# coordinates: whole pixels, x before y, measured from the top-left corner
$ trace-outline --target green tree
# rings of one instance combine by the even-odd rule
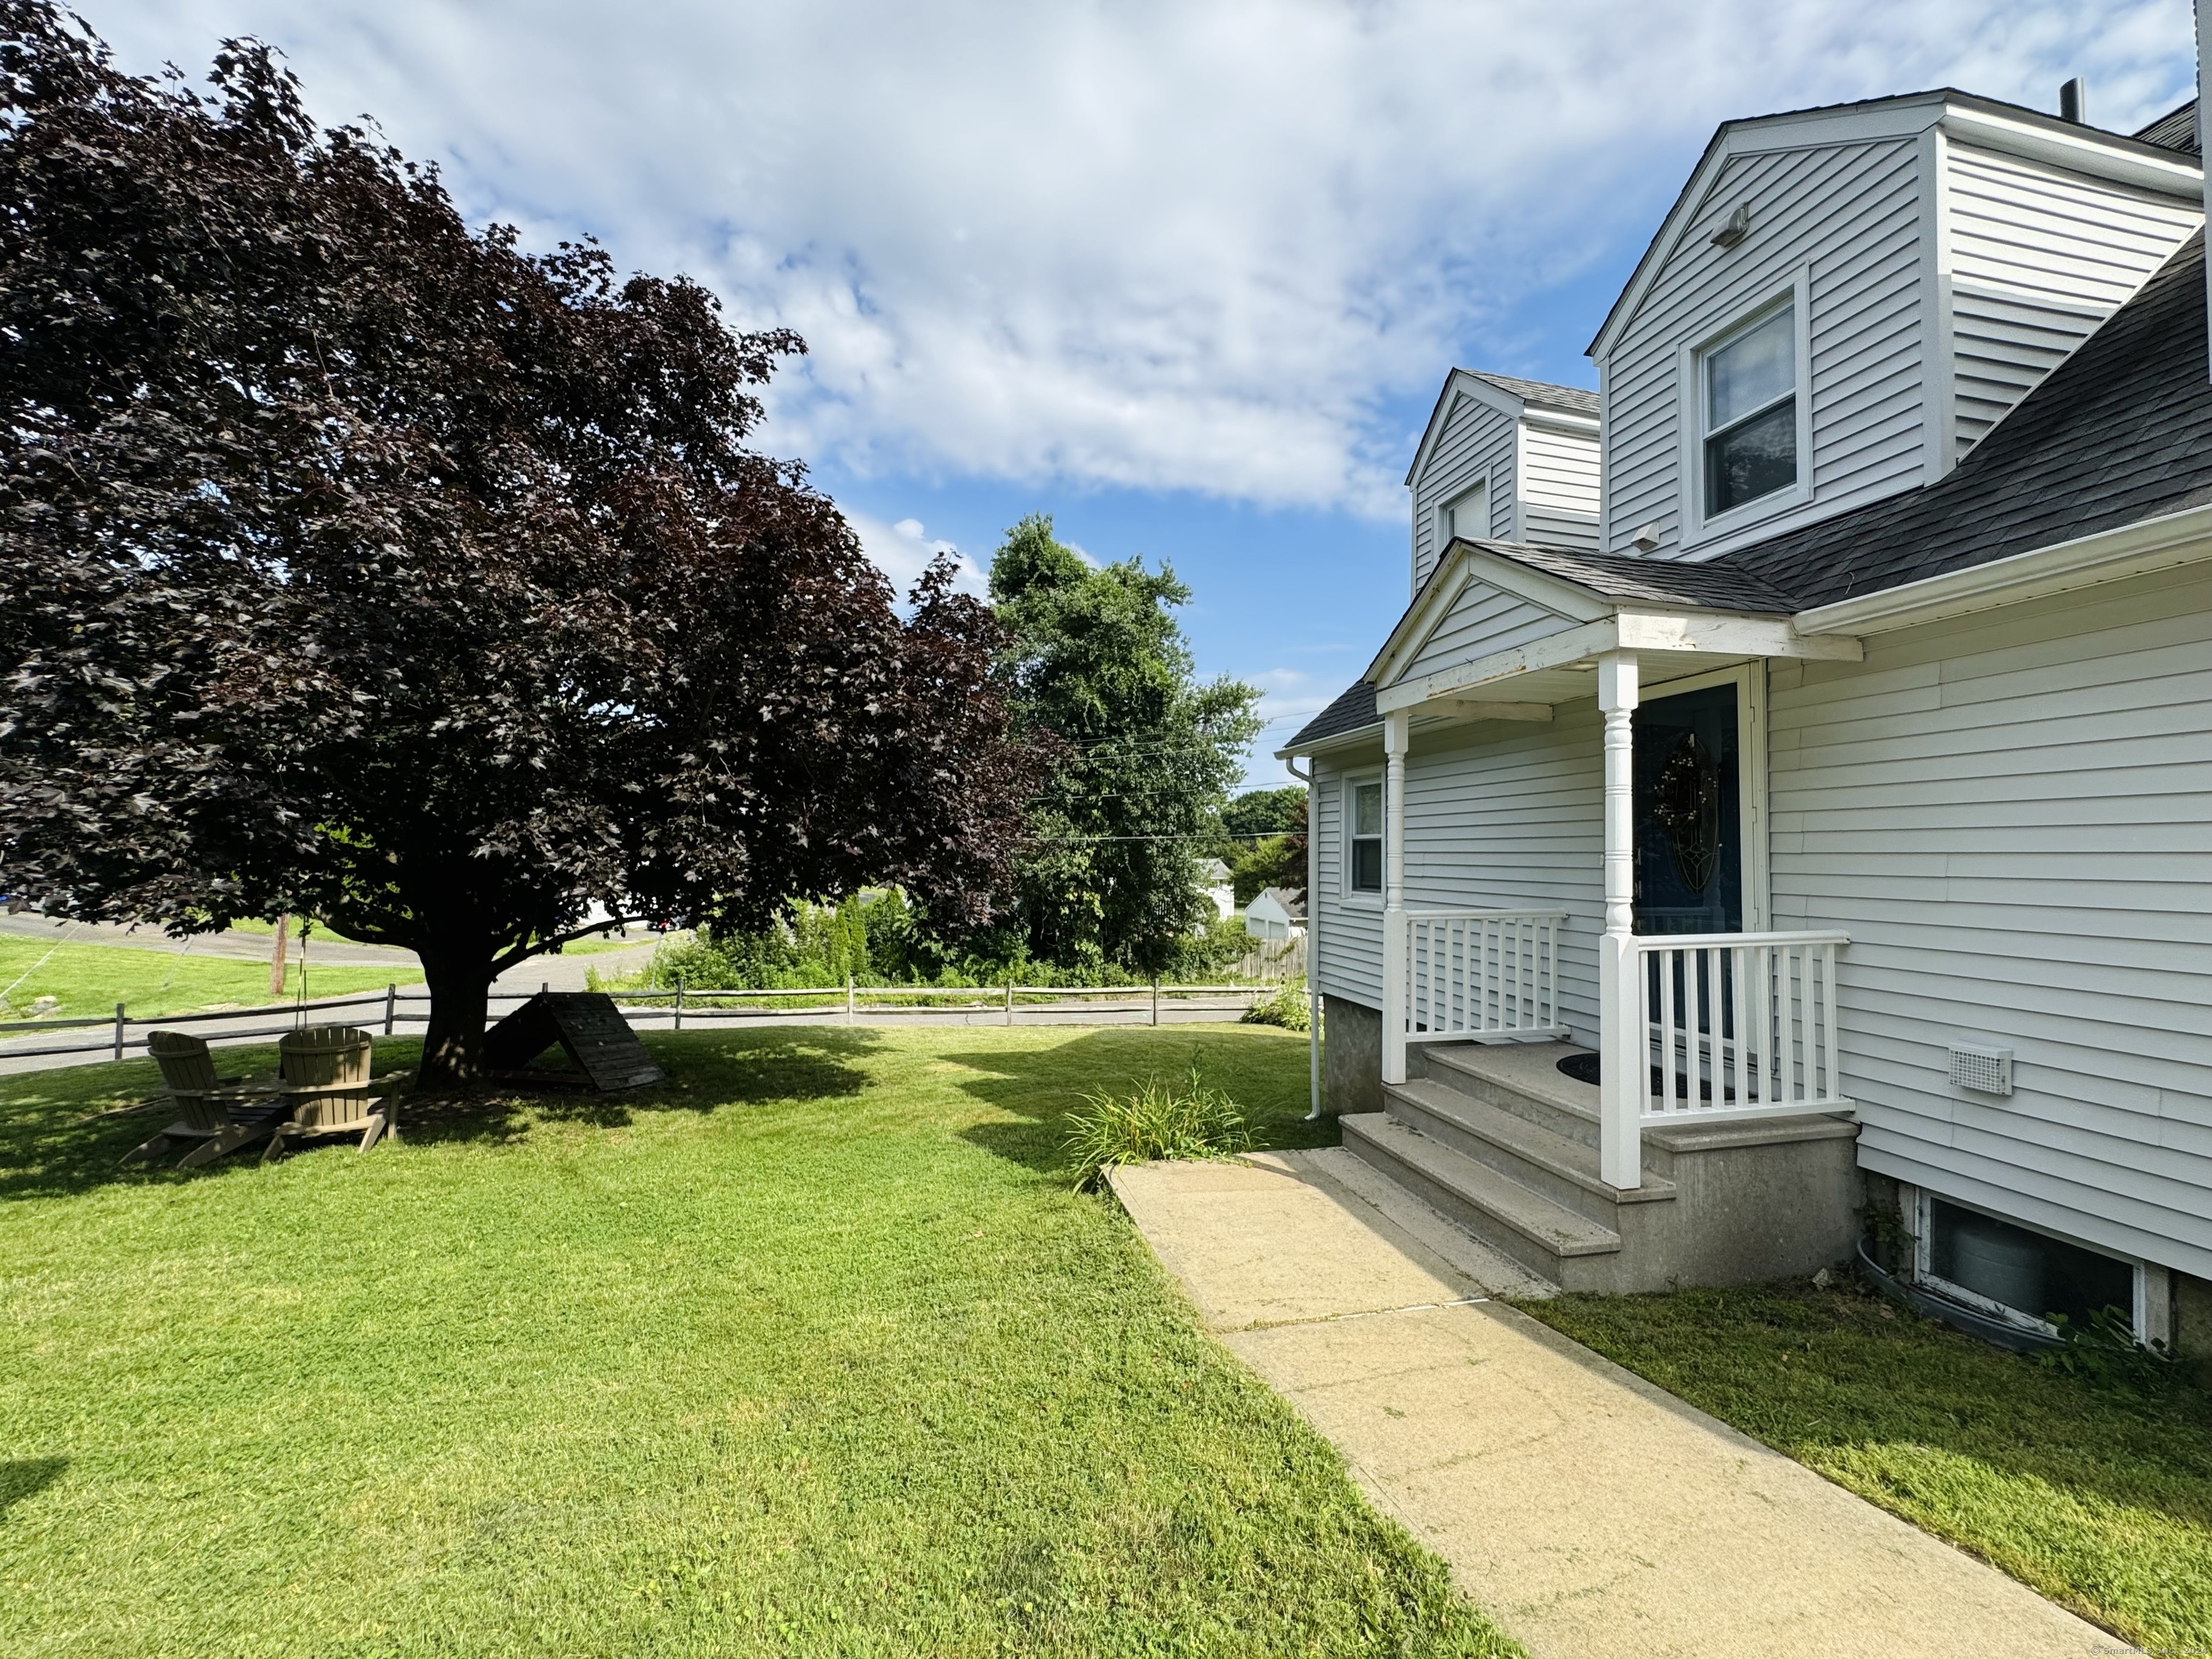
[[[1270,790],[1255,790],[1239,796],[1222,811],[1222,823],[1237,902],[1247,905],[1262,890],[1270,886],[1299,890],[1306,886],[1306,852],[1307,794],[1303,786],[1291,785]]]
[[[1164,973],[1176,962],[1207,913],[1196,865],[1219,832],[1220,816],[1258,726],[1255,688],[1225,678],[1201,683],[1172,611],[1191,596],[1167,566],[1151,573],[1136,559],[1094,568],[1055,538],[1050,517],[1033,514],[1010,530],[993,561],[989,589],[1009,642],[1004,672],[1018,721],[1028,732],[1059,746],[1051,777],[1030,811],[1030,846],[1018,866],[1019,947],[1033,957],[1080,968],[1109,962],[1141,974]]]

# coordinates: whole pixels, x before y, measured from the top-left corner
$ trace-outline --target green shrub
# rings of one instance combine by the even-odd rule
[[[1243,1023],[1277,1026],[1291,1031],[1304,1032],[1310,1030],[1310,1019],[1308,994],[1304,977],[1289,980],[1272,996],[1255,1000],[1241,1018]]]
[[[1108,1167],[1164,1159],[1226,1159],[1249,1149],[1252,1139],[1241,1108],[1230,1097],[1204,1082],[1196,1056],[1179,1085],[1152,1078],[1125,1096],[1099,1089],[1086,1096],[1085,1106],[1070,1115],[1065,1145],[1077,1156],[1079,1188],[1094,1186]]]

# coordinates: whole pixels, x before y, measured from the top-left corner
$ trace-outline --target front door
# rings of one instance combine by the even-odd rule
[[[1734,933],[1744,927],[1738,686],[1733,682],[1644,702],[1634,712],[1633,843],[1635,857],[1634,927],[1638,934]]]

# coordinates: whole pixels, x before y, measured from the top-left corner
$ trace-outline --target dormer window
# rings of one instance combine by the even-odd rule
[[[1488,538],[1492,531],[1487,492],[1487,478],[1452,497],[1439,511],[1439,548],[1456,538],[1480,540]]]
[[[1798,484],[1799,474],[1796,303],[1792,299],[1725,337],[1702,354],[1704,516],[1709,520]]]

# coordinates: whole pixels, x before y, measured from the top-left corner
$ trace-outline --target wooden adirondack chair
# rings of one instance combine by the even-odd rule
[[[148,1049],[160,1066],[167,1095],[180,1113],[179,1120],[125,1155],[123,1164],[148,1161],[182,1141],[199,1142],[180,1160],[179,1167],[192,1167],[212,1162],[266,1133],[284,1109],[272,1097],[271,1085],[246,1085],[240,1077],[218,1077],[206,1042],[183,1032],[155,1030],[148,1034]]]
[[[383,1138],[398,1139],[398,1088],[405,1073],[371,1077],[372,1039],[366,1030],[337,1024],[302,1027],[279,1038],[280,1094],[290,1108],[289,1115],[276,1125],[263,1161],[276,1158],[289,1141],[343,1134],[360,1134],[358,1151],[365,1152]]]

